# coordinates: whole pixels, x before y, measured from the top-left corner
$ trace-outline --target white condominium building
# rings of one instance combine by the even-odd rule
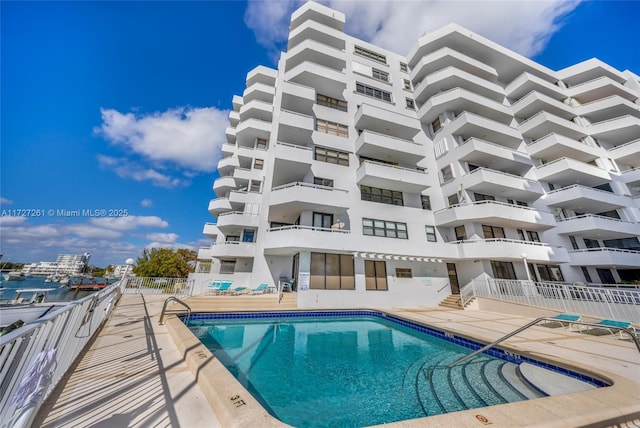
[[[36,275],[51,275],[55,274],[76,275],[82,273],[85,267],[89,262],[91,254],[87,253],[82,254],[59,254],[55,262],[40,262],[28,264],[23,267],[23,271],[25,274]]]
[[[640,77],[629,71],[621,72],[595,58],[556,72],[454,24],[423,36],[406,57],[344,34],[345,14],[310,1],[292,14],[287,51],[281,55],[277,70],[260,66],[248,73],[243,95],[234,97],[227,137],[208,209],[217,222],[205,224],[204,233],[216,242],[199,253],[199,260],[213,266],[206,279],[233,279],[235,284],[253,287],[261,282],[293,279],[299,307],[432,306],[476,278],[528,279],[544,282],[616,283],[640,279]]]

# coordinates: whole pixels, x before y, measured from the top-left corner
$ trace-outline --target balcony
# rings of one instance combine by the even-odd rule
[[[215,240],[220,233],[219,229],[217,228],[216,223],[214,223],[206,222],[203,229],[203,234],[208,237]]]
[[[600,156],[602,149],[590,146],[577,140],[555,133],[551,133],[534,141],[528,145],[527,150],[532,157],[554,160],[562,157],[566,157],[585,162],[589,162],[594,160]]]
[[[249,71],[246,76],[246,85],[249,86],[253,85],[255,83],[262,83],[269,86],[275,86],[277,75],[277,70],[264,66],[260,65]],[[245,102],[248,100],[244,100]]]
[[[564,90],[557,85],[527,72],[524,72],[505,87],[505,94],[511,99],[518,100],[530,92],[535,91],[546,95],[556,100],[565,99],[566,97]]]
[[[286,110],[280,110],[278,128],[278,140],[284,142],[296,144],[305,144],[311,139],[311,135],[314,129],[314,120],[311,116]]]
[[[440,92],[446,91],[452,88],[462,88],[500,103],[504,100],[504,93],[502,88],[497,84],[451,66],[437,71],[426,76],[420,83],[416,83],[414,93],[414,97],[417,103],[421,105],[432,97]]]
[[[347,191],[331,187],[302,182],[294,182],[272,188],[271,192],[269,214],[269,221],[274,221],[286,223],[294,223],[302,210],[336,214],[342,214],[349,208],[351,202]]]
[[[233,110],[239,112],[239,111],[241,107],[244,103],[244,101],[242,97],[237,95],[234,95],[232,99]]]
[[[454,205],[434,212],[434,216],[436,225],[441,226],[453,227],[472,222],[476,222],[509,228],[524,229],[542,231],[554,227],[555,223],[553,215],[551,212],[539,210],[532,208],[495,201],[480,201],[471,203]]]
[[[251,258],[255,256],[256,248],[256,244],[252,242],[226,241],[218,242],[211,246],[211,257],[216,258]]]
[[[346,44],[344,39],[345,37],[343,32],[318,22],[307,20],[304,24],[290,31],[287,47],[287,50],[290,51],[300,43],[307,40],[313,40],[323,44],[340,50],[344,50]]]
[[[571,259],[570,265],[577,266],[584,266],[610,268],[612,267],[619,268],[638,268],[640,257],[640,251],[618,249],[612,248],[589,248],[591,249],[573,250],[568,252]]]
[[[352,238],[349,230],[296,225],[287,226],[268,229],[264,241],[264,253],[270,255],[291,255],[303,250],[334,252],[338,249],[349,249]]]
[[[522,262],[521,254],[526,253],[528,262],[539,263],[546,263],[551,262],[560,263],[569,262],[569,257],[567,252],[562,246],[553,246],[545,243],[495,238],[497,239],[485,239],[458,241],[450,244],[456,244],[459,249],[459,256],[461,259],[474,260],[490,260],[501,261]]]
[[[384,134],[407,140],[411,140],[421,129],[419,121],[414,117],[398,113],[388,109],[364,103],[362,103],[355,114],[355,125],[357,129],[368,130]]]
[[[636,236],[640,231],[640,227],[638,223],[630,222],[608,217],[591,214],[587,214],[564,219],[557,222],[557,226],[554,231],[559,234],[582,236],[590,238],[609,239],[616,239]]]
[[[519,128],[523,136],[536,140],[551,133],[556,133],[571,138],[575,140],[579,140],[587,136],[583,126],[578,125],[571,121],[547,112],[542,111],[520,123]]]
[[[379,159],[385,159],[390,161],[408,165],[414,165],[425,158],[425,149],[422,145],[409,140],[402,139],[368,130],[363,130],[358,137],[355,143],[356,147],[356,153],[362,156]]]
[[[609,149],[608,153],[610,157],[614,160],[620,165],[628,165],[634,168],[640,167],[640,139],[638,139],[628,143]]]
[[[213,186],[213,190],[218,197],[224,195],[231,190],[236,188],[237,184],[235,178],[228,176],[223,176],[225,177],[220,177],[214,181]]]
[[[344,90],[346,89],[346,77],[344,72],[320,65],[310,61],[306,61],[297,65],[285,73],[285,80],[313,88],[318,93],[342,100]]]
[[[272,104],[259,100],[253,100],[241,106],[238,116],[241,121],[245,121],[252,118],[260,120],[269,122],[272,120],[273,106]]]
[[[198,249],[197,259],[200,260],[208,260],[212,259],[212,254],[211,247],[202,247]]]
[[[346,54],[344,50],[337,49],[333,47],[314,40],[308,39],[298,44],[286,53],[286,60],[285,73],[303,62],[312,62],[335,70],[341,72],[346,66]]]
[[[247,213],[240,211],[232,211],[223,213],[218,216],[217,223],[217,227],[223,234],[227,235],[231,231],[243,228],[250,228],[255,229],[258,227],[259,217],[256,213]]]
[[[259,170],[248,168],[236,168],[234,171],[233,176],[236,180],[236,185],[241,186],[250,180],[261,180],[264,174],[263,170]]]
[[[427,76],[445,68],[454,67],[470,74],[491,82],[495,82],[499,76],[494,67],[472,58],[460,52],[445,46],[422,57],[419,62],[412,67],[411,74],[411,80],[414,82],[420,82]]]
[[[268,141],[272,123],[252,118],[245,121],[241,122],[236,131],[236,136],[238,145],[253,147],[257,138],[267,139]]]
[[[224,176],[227,175],[231,175],[233,170],[234,169],[239,167],[239,161],[238,157],[230,157],[221,159],[218,163],[217,169],[219,173]]]
[[[336,11],[318,3],[306,3],[301,7],[292,13],[291,18],[290,31],[292,32],[309,21],[317,22],[332,29],[342,32],[344,30],[345,16],[343,13]]]
[[[461,88],[455,88],[450,90],[434,95],[425,102],[419,109],[417,113],[418,118],[424,123],[431,123],[437,118],[439,114],[445,111],[449,111],[456,112],[465,111],[477,114],[508,126],[513,118],[510,108],[503,104]]]
[[[576,115],[574,108],[556,99],[541,93],[533,91],[521,98],[516,102],[512,104],[512,109],[515,116],[522,117],[530,117],[541,111],[545,111],[567,120],[572,120]]]
[[[557,186],[565,187],[575,184],[581,184],[590,187],[594,187],[611,181],[610,173],[596,166],[573,159],[567,158],[561,158],[540,166],[536,167],[536,175],[538,180],[552,183]]]
[[[231,111],[229,114],[229,122],[232,127],[236,127],[240,120],[240,118],[239,113],[235,111]]]
[[[628,196],[617,195],[613,193],[580,185],[573,185],[551,191],[544,195],[541,200],[544,204],[550,207],[565,208],[580,212],[604,212],[627,206],[631,203]]]
[[[316,96],[315,89],[310,87],[291,82],[285,81],[282,84],[282,101],[281,108],[287,110],[309,115],[312,113],[312,109],[316,101]]]
[[[364,161],[356,171],[356,180],[358,185],[362,185],[397,191],[412,193],[419,193],[429,187],[426,172],[420,170],[401,167],[370,161]]]
[[[221,150],[223,158],[227,158],[232,156],[236,153],[236,148],[235,144],[230,144],[226,143],[221,145]],[[235,137],[235,132],[234,134],[234,139]]]
[[[309,147],[290,144],[286,143],[278,142],[275,147],[275,160],[273,178],[272,182],[274,186],[300,181],[305,177],[311,167],[313,160],[313,150]]]
[[[229,199],[231,203],[232,209],[236,210],[240,210],[246,204],[260,204],[261,200],[261,193],[257,192],[250,192],[245,189],[243,190],[232,190],[229,194]]]
[[[231,202],[228,198],[223,197],[219,198],[213,199],[209,202],[208,210],[212,216],[217,217],[220,213],[232,210]]]
[[[269,85],[263,83],[257,82],[247,87],[243,93],[243,97],[244,105],[254,100],[262,101],[266,103],[272,103],[275,93],[275,86]]]
[[[621,145],[637,139],[640,134],[640,118],[629,115],[615,118],[592,124],[585,128],[589,134],[600,142],[609,144],[615,146]]]
[[[454,135],[462,136],[465,140],[472,137],[502,145],[514,149],[518,148],[522,141],[522,136],[518,130],[509,126],[469,112],[463,112],[450,123],[444,126]]]
[[[628,88],[606,76],[604,76],[582,83],[578,84],[567,89],[567,94],[572,97],[578,100],[581,104],[585,104],[614,95],[617,95],[630,101],[635,101],[637,96],[632,89]]]
[[[533,165],[530,157],[525,153],[514,150],[504,146],[485,141],[475,138],[470,138],[457,147],[451,152],[453,157],[458,160],[468,162],[477,165],[490,165],[492,169],[498,170],[511,173],[515,175],[524,175]]]
[[[623,182],[627,184],[627,186],[632,189],[640,190],[640,168],[634,168],[634,169],[624,171],[620,175]]]
[[[531,202],[539,198],[544,192],[542,186],[536,181],[503,172],[485,168],[478,168],[461,177],[464,189],[485,194],[490,194],[510,199]]]
[[[595,123],[627,115],[631,115],[636,117],[640,117],[640,105],[621,97],[617,95],[615,95],[601,99],[576,107],[575,111],[577,115],[582,116],[589,120],[591,123]]]
[[[231,145],[235,145],[236,139],[236,128],[234,127],[227,127],[225,131],[226,138],[227,140],[227,144]]]

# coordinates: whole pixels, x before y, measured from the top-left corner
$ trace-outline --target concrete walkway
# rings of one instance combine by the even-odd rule
[[[208,403],[169,336],[165,327],[157,324],[165,295],[124,295],[107,323],[73,372],[63,379],[39,413],[32,426],[45,428],[62,427],[122,428],[127,427],[220,427],[219,423]]]

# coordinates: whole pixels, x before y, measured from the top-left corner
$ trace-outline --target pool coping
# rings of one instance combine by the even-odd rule
[[[480,426],[485,425],[508,426],[577,426],[606,421],[613,422],[630,420],[629,415],[640,414],[640,389],[637,383],[613,373],[561,358],[549,358],[523,346],[503,343],[498,348],[507,354],[511,353],[520,357],[575,371],[610,384],[610,386],[591,390],[462,411],[384,424],[388,427],[403,428],[422,426]],[[166,321],[168,331],[220,422],[224,427],[244,427],[248,426],[285,427],[290,426],[270,415],[262,406],[214,356],[178,317],[171,317]],[[389,310],[366,308],[310,310],[217,311],[213,310],[193,313],[194,318],[201,314],[231,314],[290,313],[297,314],[309,312],[368,312],[385,314],[397,320],[420,325],[431,331],[437,331],[477,343],[484,343],[481,339],[472,337],[462,332],[439,325],[435,328],[427,325],[422,320],[414,319],[410,313],[398,314],[403,310]]]

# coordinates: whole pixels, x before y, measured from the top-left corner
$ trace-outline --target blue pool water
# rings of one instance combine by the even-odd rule
[[[503,356],[516,362],[525,361],[520,357],[509,355],[494,349],[495,356],[482,355],[451,369],[448,364],[478,348],[479,344],[373,311],[355,311],[350,312],[281,313],[251,314],[198,314],[191,317],[189,327],[252,395],[275,417],[288,424],[298,427],[360,427],[416,418],[460,410],[522,400],[527,398],[510,386],[502,374],[502,367],[509,362],[496,356]],[[584,380],[597,384],[598,380],[589,378]]]

